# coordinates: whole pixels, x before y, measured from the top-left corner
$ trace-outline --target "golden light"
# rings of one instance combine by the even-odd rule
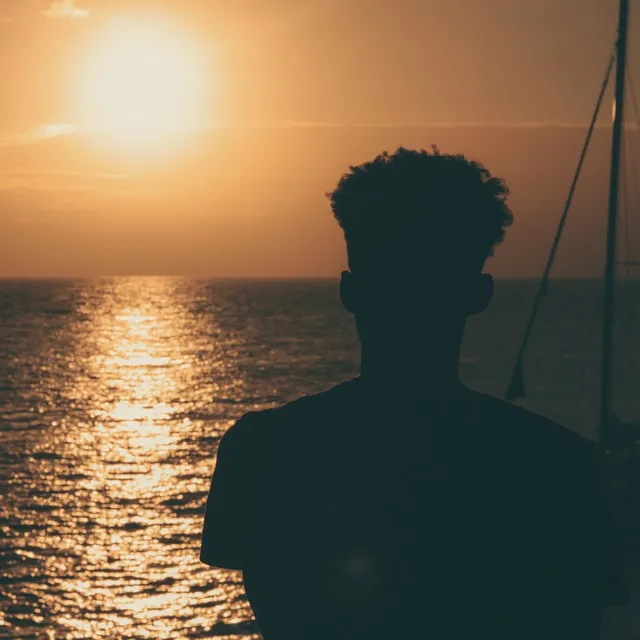
[[[186,132],[206,125],[211,119],[211,77],[208,53],[204,45],[165,16],[138,14],[127,14],[113,19],[98,33],[85,55],[74,80],[73,96],[78,122],[83,129],[100,134],[100,139],[130,151],[147,152],[174,145]]]

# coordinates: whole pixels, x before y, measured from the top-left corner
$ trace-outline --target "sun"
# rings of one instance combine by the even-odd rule
[[[78,123],[84,130],[100,134],[101,139],[133,151],[141,152],[153,150],[179,138],[186,131],[205,126],[211,119],[211,77],[208,51],[192,35],[182,31],[168,19],[145,15],[124,15],[113,19],[98,33],[86,52],[75,76],[73,91]]]

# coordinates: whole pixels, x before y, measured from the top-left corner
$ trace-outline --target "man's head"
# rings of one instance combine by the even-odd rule
[[[506,203],[508,189],[502,180],[493,176],[483,166],[460,155],[441,154],[434,146],[432,152],[408,150],[401,147],[393,154],[383,153],[371,161],[358,166],[352,166],[329,196],[334,215],[344,232],[350,272],[343,272],[340,295],[346,309],[355,314],[361,338],[387,338],[399,331],[408,332],[457,326],[462,329],[467,316],[482,311],[492,296],[492,279],[482,272],[486,259],[493,254],[493,248],[503,240],[505,228],[512,223],[513,217]]]

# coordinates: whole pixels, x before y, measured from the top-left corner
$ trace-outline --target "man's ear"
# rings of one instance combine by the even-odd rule
[[[494,281],[490,274],[481,273],[470,291],[467,310],[469,315],[475,315],[484,311],[489,304],[493,296],[494,288]]]
[[[344,271],[341,273],[340,292],[340,296],[341,302],[346,311],[352,314],[355,313],[356,307],[356,295],[354,279],[352,274],[348,271]]]

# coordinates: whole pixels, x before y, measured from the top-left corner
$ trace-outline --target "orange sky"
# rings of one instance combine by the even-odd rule
[[[344,267],[344,247],[324,196],[350,163],[360,163],[384,149],[438,145],[442,151],[467,153],[507,180],[516,221],[490,268],[499,276],[538,276],[546,258],[614,38],[617,9],[616,0],[460,1],[426,0],[240,0],[72,1],[4,0],[0,6],[0,78],[8,88],[0,102],[0,277],[173,273],[203,276],[334,276]],[[196,46],[207,74],[196,102],[202,121],[179,135],[181,144],[157,155],[101,143],[79,126],[76,70],[114,17],[134,10],[140,20],[158,15]],[[600,275],[602,271],[610,131],[604,128],[597,133],[558,260],[557,275]],[[640,99],[640,2],[632,3],[630,71]],[[637,167],[640,171],[640,136],[632,133]],[[111,84],[97,76],[83,81],[101,89]],[[609,93],[601,121],[605,125],[612,111]]]

